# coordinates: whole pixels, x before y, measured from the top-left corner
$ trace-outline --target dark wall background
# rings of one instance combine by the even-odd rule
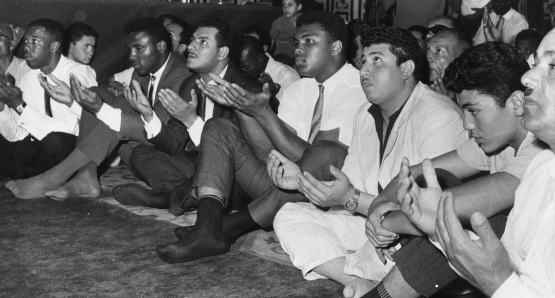
[[[155,17],[162,14],[173,14],[185,20],[194,27],[203,17],[210,16],[217,17],[227,22],[231,27],[235,35],[239,35],[247,25],[257,24],[269,31],[272,21],[283,13],[281,8],[266,6],[251,6],[204,4],[185,4],[178,2],[153,2],[125,0],[7,0],[0,0],[0,23],[11,23],[25,28],[28,23],[37,18],[52,18],[66,26],[75,21],[83,21],[94,27],[101,34],[97,44],[95,57],[91,65],[96,70],[98,79],[105,78],[128,67],[127,52],[125,45],[126,36],[122,27],[129,21],[140,17],[149,16]]]

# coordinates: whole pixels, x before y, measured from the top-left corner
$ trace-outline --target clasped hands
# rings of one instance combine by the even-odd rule
[[[15,85],[15,79],[11,74],[5,75],[2,73],[0,73],[0,110],[4,110],[4,104],[13,109],[14,109],[18,106],[23,103],[22,94],[21,90]]]
[[[198,80],[196,82],[200,90],[207,96],[215,102],[223,106],[228,106],[252,117],[262,116],[271,111],[269,104],[270,98],[279,90],[268,75],[263,76],[263,87],[261,93],[255,94],[242,88],[236,84],[232,84],[212,73],[209,74],[211,79],[215,81],[218,85],[211,85]]]
[[[501,37],[503,32],[503,27],[505,22],[505,18],[501,18],[498,22],[498,24],[494,25],[490,15],[487,7],[484,7],[483,18],[482,22],[483,24],[483,31],[486,41],[501,41]]]

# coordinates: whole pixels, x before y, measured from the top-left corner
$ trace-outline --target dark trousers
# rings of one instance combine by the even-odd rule
[[[40,141],[30,135],[20,141],[10,142],[0,135],[0,172],[9,177],[15,179],[26,179],[41,174],[55,166],[65,159],[75,148],[77,137],[68,133],[56,132],[52,132],[45,137]]]
[[[307,200],[301,193],[279,189],[274,185],[266,171],[266,165],[258,159],[242,137],[239,127],[229,120],[219,118],[207,120],[202,135],[196,173],[190,186],[191,190],[198,187],[209,187],[219,190],[224,196],[223,200],[225,205],[232,203],[242,191],[254,200],[248,206],[252,218],[262,227],[271,227],[275,215],[286,202],[306,202]],[[297,163],[303,171],[308,171],[319,180],[330,181],[334,179],[329,170],[331,164],[341,169],[347,153],[345,149],[335,142],[325,141],[316,144],[305,151],[302,157]]]
[[[425,237],[412,236],[408,241],[400,250],[392,255],[405,281],[417,292],[425,297],[429,297],[441,290],[450,284],[458,280],[462,280],[462,278],[452,270],[444,254],[440,251]],[[501,238],[505,228],[507,216],[502,213],[488,219],[489,222],[497,236]],[[471,227],[464,227],[470,230]]]

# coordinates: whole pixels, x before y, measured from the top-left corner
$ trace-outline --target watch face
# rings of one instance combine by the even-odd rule
[[[348,203],[347,201],[346,208],[347,210],[351,211],[355,210],[358,204],[354,203],[356,202],[350,201]]]

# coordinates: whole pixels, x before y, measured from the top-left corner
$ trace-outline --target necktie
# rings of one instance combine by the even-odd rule
[[[503,17],[501,16],[498,21],[496,25],[497,30],[498,29],[502,29],[500,28],[499,27],[501,23],[501,20],[503,20]]]
[[[313,115],[309,137],[308,142],[312,144],[313,141],[320,128],[321,120],[323,112],[324,100],[324,86],[321,84],[319,84],[319,94],[318,99],[316,103]]]
[[[54,116],[52,114],[51,106],[50,97],[46,91],[44,93],[45,114],[50,117]]]
[[[200,92],[201,95],[200,110],[201,115],[200,116],[202,120],[206,121],[205,117],[206,113],[205,108],[206,110],[206,95],[205,97],[204,93]]]
[[[151,75],[149,88],[148,95],[148,100],[152,108],[154,105],[154,82],[156,78],[154,75]]]

